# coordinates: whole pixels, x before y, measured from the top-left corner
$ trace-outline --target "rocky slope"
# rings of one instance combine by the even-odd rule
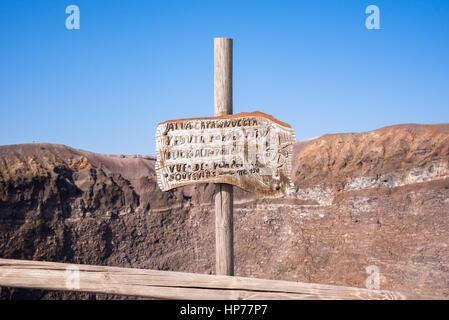
[[[428,294],[449,295],[449,124],[433,125],[408,124],[383,128],[372,132],[328,135],[296,143],[292,171],[296,193],[289,198],[270,200],[258,199],[239,189],[235,189],[235,275],[364,287],[367,278],[366,267],[374,265],[380,269],[380,288]],[[145,268],[203,273],[213,273],[215,256],[213,196],[213,185],[201,184],[161,193],[156,183],[153,157],[102,155],[58,145],[44,144],[0,146],[0,257]],[[1,288],[0,297],[4,299],[25,298],[37,299],[62,298],[118,298],[112,296]]]

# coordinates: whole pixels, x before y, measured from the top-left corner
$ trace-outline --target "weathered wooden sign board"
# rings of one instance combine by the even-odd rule
[[[222,183],[231,184],[252,193],[265,198],[274,198],[288,195],[293,189],[293,184],[291,180],[291,160],[293,144],[295,140],[294,131],[289,125],[275,119],[271,116],[260,112],[254,112],[216,117],[186,119],[167,121],[158,125],[156,131],[156,139],[157,157],[156,170],[159,187],[164,191],[181,186],[198,183]]]

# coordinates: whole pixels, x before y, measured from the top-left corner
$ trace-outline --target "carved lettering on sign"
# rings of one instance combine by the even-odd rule
[[[163,122],[156,127],[156,139],[157,157],[156,170],[159,187],[164,191],[174,188],[195,183],[228,183],[259,196],[272,198],[288,195],[293,189],[291,178],[291,157],[295,135],[293,129],[288,125],[260,112],[254,112],[218,117],[186,119]]]

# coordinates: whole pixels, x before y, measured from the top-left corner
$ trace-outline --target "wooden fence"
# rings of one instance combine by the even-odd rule
[[[0,259],[0,286],[39,289],[75,291],[166,299],[188,299],[194,300],[217,299],[224,300],[231,299],[236,300],[245,299],[258,300],[281,299],[442,299],[446,297],[439,297],[350,287],[251,278],[151,270],[141,269],[71,264],[35,261]]]

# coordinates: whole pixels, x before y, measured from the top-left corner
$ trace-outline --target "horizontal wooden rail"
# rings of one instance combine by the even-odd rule
[[[35,261],[4,259],[0,259],[0,286],[39,289],[75,291],[145,297],[165,299],[189,299],[193,300],[218,299],[222,300],[233,299],[258,299],[262,300],[275,299],[444,299],[444,297],[427,296],[379,290],[370,290],[361,288],[261,279],[188,273],[127,268],[71,264]]]

